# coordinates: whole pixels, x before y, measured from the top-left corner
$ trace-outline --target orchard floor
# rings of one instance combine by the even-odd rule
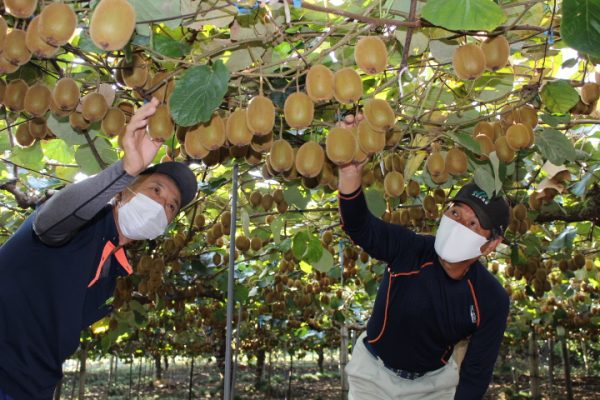
[[[189,399],[189,363],[179,360],[163,373],[163,379],[159,382],[155,381],[152,368],[149,362],[141,364],[137,360],[133,365],[122,362],[118,364],[117,371],[109,381],[109,360],[88,361],[88,370],[86,375],[85,398],[92,400],[158,399],[163,400]],[[269,399],[340,400],[339,375],[337,365],[330,360],[326,360],[324,372],[320,374],[314,360],[295,362],[291,383],[291,396],[288,396],[289,384],[289,364],[281,362],[274,363],[271,373],[270,390],[257,390],[254,386],[254,369],[243,365],[239,366],[236,375],[235,389],[236,399],[246,399],[250,400]],[[191,399],[218,399],[221,386],[220,376],[215,363],[195,362]],[[510,377],[496,377],[485,397],[486,400],[493,400],[527,399],[528,377],[523,375],[519,377],[519,392],[515,392]],[[573,380],[574,400],[594,400],[600,398],[600,376],[586,377],[576,376]],[[78,381],[75,362],[69,362],[65,367],[65,378],[62,389],[61,399],[77,399]],[[555,381],[555,396],[549,396],[546,382],[542,383],[543,399],[566,399],[564,382],[557,377]],[[266,369],[265,380],[269,379]]]

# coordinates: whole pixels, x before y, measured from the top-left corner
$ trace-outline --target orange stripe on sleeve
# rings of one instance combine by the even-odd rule
[[[388,287],[386,299],[386,303],[384,316],[384,320],[382,328],[378,336],[374,339],[367,341],[372,344],[375,343],[381,339],[385,330],[387,322],[388,310],[390,295],[392,280],[392,275],[393,274],[389,273]]]
[[[359,189],[357,193],[352,196],[346,196],[338,192],[338,196],[340,199],[347,200],[352,200],[356,198],[362,193],[362,189]]]

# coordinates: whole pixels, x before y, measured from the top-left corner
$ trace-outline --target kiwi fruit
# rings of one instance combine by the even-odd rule
[[[96,122],[102,120],[108,110],[108,105],[103,95],[97,92],[92,92],[84,96],[82,100],[82,114],[85,119],[90,122]]]
[[[255,135],[251,140],[250,147],[255,151],[262,154],[267,153],[271,149],[273,142],[273,133],[271,132],[266,135],[259,136]]]
[[[285,139],[280,139],[273,142],[270,153],[268,157],[271,166],[276,173],[280,173],[291,169],[294,164],[294,151],[291,145]]]
[[[420,186],[417,181],[411,180],[410,180],[407,185],[407,192],[409,196],[415,198],[419,196],[420,192]]]
[[[454,70],[459,79],[466,80],[473,80],[481,76],[485,69],[486,65],[485,55],[480,47],[474,44],[467,44],[457,48],[453,55],[453,64]]]
[[[323,65],[318,64],[311,67],[307,73],[305,85],[307,94],[313,102],[326,101],[330,100],[333,96],[334,92],[334,74],[330,69]]]
[[[15,133],[15,138],[18,144],[22,147],[29,147],[34,143],[35,139],[30,133],[27,123],[21,123],[18,127]]]
[[[257,95],[250,100],[246,114],[246,120],[248,128],[255,135],[262,136],[272,132],[275,120],[275,107],[270,99],[262,95]]]
[[[227,120],[225,129],[227,140],[234,146],[245,146],[251,143],[253,135],[246,122],[247,120],[247,110],[239,108],[232,113],[231,113]]]
[[[64,111],[58,108],[52,96],[50,98],[50,107],[49,107],[52,114],[58,118],[62,118],[68,116],[71,112],[71,110],[68,110]]]
[[[190,129],[189,135],[191,131],[196,131],[201,145],[208,150],[216,150],[224,144],[226,139],[224,123],[222,119],[217,113],[213,113],[210,120],[206,123],[200,123]]]
[[[386,171],[403,171],[405,166],[405,161],[399,154],[395,153],[390,153],[385,157],[384,162],[384,167]]]
[[[516,154],[514,150],[508,146],[507,140],[507,136],[501,136],[496,139],[495,143],[495,150],[499,160],[505,163],[511,163],[514,159]]]
[[[475,139],[479,144],[481,156],[484,158],[488,158],[489,154],[494,151],[495,151],[494,143],[490,137],[484,134],[480,134],[475,137]]]
[[[428,194],[424,198],[422,204],[424,210],[429,213],[437,211],[437,207],[435,199],[433,196]]]
[[[398,128],[393,128],[395,129],[390,130],[385,133],[386,137],[385,149],[386,148],[391,148],[396,146],[400,141],[404,135],[404,131],[403,130]]]
[[[149,68],[145,57],[141,51],[133,54],[132,60],[131,64],[125,64],[125,57],[119,64],[122,68],[121,72],[123,81],[126,86],[136,89],[144,88],[149,79]]]
[[[390,197],[396,198],[400,196],[404,191],[404,178],[401,172],[395,171],[391,171],[386,174],[384,178],[384,189],[386,194]]]
[[[19,79],[9,81],[6,87],[4,96],[3,103],[8,109],[15,112],[19,112],[23,111],[24,107],[24,101],[26,94],[28,90],[28,85],[23,79]]]
[[[447,171],[451,174],[456,176],[464,174],[467,170],[468,164],[468,159],[466,155],[462,149],[456,147],[449,150],[446,155],[445,164]]]
[[[4,19],[2,15],[0,15],[0,53],[3,51],[5,43],[6,36],[8,31],[8,26],[5,19]]]
[[[6,36],[4,48],[2,56],[6,61],[15,66],[20,66],[26,64],[31,58],[31,53],[26,44],[26,31],[19,29],[12,29]]]
[[[262,198],[262,194],[258,191],[252,191],[249,197],[249,201],[252,206],[252,207],[256,208],[257,206],[261,204]]]
[[[262,240],[258,237],[253,237],[250,241],[250,247],[252,250],[253,251],[259,251],[262,247]]]
[[[496,137],[496,133],[494,127],[490,122],[484,121],[479,121],[475,126],[473,130],[473,136],[475,137],[479,134],[483,134],[487,136],[493,141],[494,141]]]
[[[434,150],[428,158],[426,162],[426,166],[429,173],[432,177],[442,175],[445,170],[445,162],[444,158],[440,152]]]
[[[539,210],[542,206],[542,200],[538,195],[538,193],[534,191],[530,195],[528,199],[528,203],[530,208],[534,210]]]
[[[581,100],[584,104],[589,105],[595,102],[599,99],[600,95],[600,85],[597,83],[593,83],[589,82],[584,84],[581,88],[580,96]]]
[[[31,17],[35,10],[37,6],[38,0],[4,0],[4,5],[7,12],[17,18],[25,19]]]
[[[50,104],[51,92],[45,84],[40,83],[36,83],[28,88],[24,98],[24,110],[32,116],[37,117],[44,115],[49,109]]]
[[[74,111],[69,114],[69,121],[72,128],[77,131],[85,131],[89,129],[90,127],[90,122],[85,119],[82,114],[82,113],[75,111]]]
[[[37,139],[41,139],[45,138],[48,130],[45,118],[34,118],[29,120],[27,124],[29,133],[32,137]]]
[[[536,127],[538,123],[538,119],[537,112],[533,107],[526,105],[515,109],[513,114],[515,123],[522,123],[527,125],[532,129]]]
[[[246,236],[242,235],[235,237],[235,247],[241,252],[245,252],[249,250],[250,246],[250,241]]]
[[[448,180],[449,176],[449,174],[446,169],[440,174],[435,176],[431,176],[432,181],[437,184],[440,185],[444,183]]]
[[[486,39],[481,45],[481,48],[485,56],[485,66],[488,70],[495,71],[503,67],[507,64],[510,53],[510,49],[508,41],[505,36],[498,36]]]
[[[263,195],[261,199],[261,207],[265,210],[263,211],[267,211],[271,210],[272,207],[274,202],[272,195],[267,193],[268,194]]]
[[[370,75],[380,73],[384,71],[388,62],[388,54],[386,46],[382,39],[378,36],[366,36],[359,39],[354,48],[354,58],[356,63],[363,72]]]
[[[295,167],[299,174],[306,178],[313,178],[319,175],[323,167],[325,160],[325,153],[322,147],[317,143],[312,141],[308,141],[299,148],[295,158]]]
[[[227,149],[229,149],[229,153],[231,157],[236,158],[244,158],[246,155],[248,151],[249,147],[249,145],[243,146],[236,146],[232,145]]]
[[[3,101],[6,88],[6,82],[2,79],[0,77],[0,104],[3,104]]]
[[[14,72],[19,69],[19,65],[14,65],[4,58],[2,54],[0,52],[0,74],[9,74]]]
[[[523,204],[517,204],[517,205],[513,207],[513,214],[515,218],[522,221],[526,219],[527,217],[527,209],[525,205]]]
[[[38,58],[49,58],[55,55],[58,51],[58,47],[49,44],[40,36],[39,31],[39,20],[40,16],[36,16],[29,24],[26,33],[25,42],[26,46],[30,52]]]
[[[441,111],[435,110],[425,115],[422,121],[423,127],[427,130],[431,132],[443,132],[443,125],[446,121],[447,115]]]
[[[302,129],[308,127],[312,122],[314,115],[314,104],[308,95],[303,92],[295,92],[288,96],[284,105],[284,118],[289,126],[294,129]]]
[[[193,129],[189,129],[185,137],[184,146],[185,152],[191,157],[197,159],[204,159],[209,154],[209,150],[205,148],[202,144],[201,130],[194,128]]]
[[[527,125],[521,123],[517,123],[509,127],[506,132],[506,138],[507,144],[512,150],[517,151],[528,147],[532,137],[531,128]]]
[[[125,114],[117,107],[111,107],[107,112],[102,121],[101,125],[101,129],[106,135],[111,136],[116,136],[125,126]]]
[[[444,190],[440,188],[436,188],[434,191],[433,196],[434,199],[437,204],[444,204],[446,200],[446,194]]]
[[[497,138],[500,136],[503,136],[505,133],[505,129],[502,124],[501,121],[495,121],[491,123],[494,129],[494,137]]]
[[[346,128],[335,127],[331,129],[326,138],[326,154],[329,160],[330,160],[337,165],[344,165],[350,163],[354,158],[357,148],[356,138],[355,137],[350,129]]]
[[[338,70],[334,75],[334,97],[339,103],[346,104],[356,103],[363,95],[363,90],[362,81],[358,73],[353,68],[348,67]]]
[[[351,130],[351,131],[354,137],[356,144],[356,149],[354,157],[352,161],[352,162],[360,164],[361,163],[368,159],[369,155],[370,154],[368,154],[362,150],[359,144],[358,130],[355,126]]]
[[[96,7],[91,19],[89,29],[90,37],[96,46],[106,51],[121,50],[129,41],[135,28],[136,20],[136,14],[132,5],[126,0],[101,0]]]
[[[393,110],[387,101],[382,99],[373,98],[367,101],[363,108],[365,119],[373,130],[383,133],[390,130],[394,125],[396,116]]]
[[[47,44],[54,46],[61,46],[66,44],[75,31],[77,23],[77,17],[74,11],[69,5],[62,3],[51,3],[43,8],[39,16],[40,18],[38,28],[39,35]]]
[[[78,104],[80,99],[80,93],[79,88],[75,80],[71,78],[66,77],[60,79],[56,84],[52,92],[52,97],[56,105],[60,110],[67,111],[74,110]]]
[[[248,150],[245,157],[245,161],[250,165],[254,166],[259,164],[262,160],[262,154],[254,150],[249,146]]]
[[[171,119],[170,111],[168,105],[162,104],[156,108],[156,112],[148,119],[148,128],[147,126],[148,133],[151,138],[161,140],[165,140],[169,138],[173,133],[174,129],[174,125]]]
[[[155,74],[150,80],[150,88],[157,88],[150,94],[161,102],[168,102],[169,99],[174,88],[174,81],[171,77],[171,73],[167,71],[160,71]]]
[[[382,151],[384,149],[386,138],[384,133],[377,132],[373,130],[368,122],[364,119],[359,122],[357,127],[358,141],[359,148],[365,153],[369,155]]]

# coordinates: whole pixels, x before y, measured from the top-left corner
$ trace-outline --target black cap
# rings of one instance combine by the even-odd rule
[[[451,201],[460,202],[466,204],[471,207],[477,216],[481,226],[485,229],[492,230],[494,235],[503,235],[508,225],[509,221],[510,209],[507,200],[502,196],[495,196],[491,198],[479,187],[474,183],[468,183],[462,187],[456,195]]]
[[[186,164],[174,161],[170,161],[157,164],[146,169],[139,174],[142,175],[153,173],[158,173],[166,175],[174,181],[180,192],[181,196],[181,208],[190,203],[196,195],[198,187],[196,178],[194,174]]]

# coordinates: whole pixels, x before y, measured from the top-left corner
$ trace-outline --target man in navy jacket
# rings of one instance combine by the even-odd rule
[[[193,200],[197,190],[196,176],[185,164],[177,162],[161,163],[148,168],[161,145],[160,141],[152,140],[146,132],[148,118],[155,113],[158,101],[154,99],[137,111],[127,126],[122,142],[124,158],[96,175],[61,190],[34,211],[11,238],[0,249],[0,400],[47,400],[52,398],[55,386],[62,377],[62,363],[77,349],[81,330],[110,313],[106,300],[113,295],[117,276],[130,275],[133,271],[122,247],[134,240],[153,239],[162,234],[181,208]]]
[[[362,165],[353,164],[339,167],[339,203],[343,228],[352,240],[373,257],[388,263],[380,285],[366,331],[358,340],[346,370],[349,382],[349,400],[401,400],[447,399],[468,400],[481,399],[487,390],[506,325],[509,308],[508,295],[502,286],[480,261],[480,256],[487,255],[497,247],[508,224],[509,208],[505,198],[498,196],[491,198],[472,182],[459,191],[443,214],[436,236],[420,235],[402,226],[386,223],[369,213],[361,187]],[[455,345],[466,339],[470,341],[464,357],[453,355]],[[354,121],[351,115],[345,121],[350,124]]]

